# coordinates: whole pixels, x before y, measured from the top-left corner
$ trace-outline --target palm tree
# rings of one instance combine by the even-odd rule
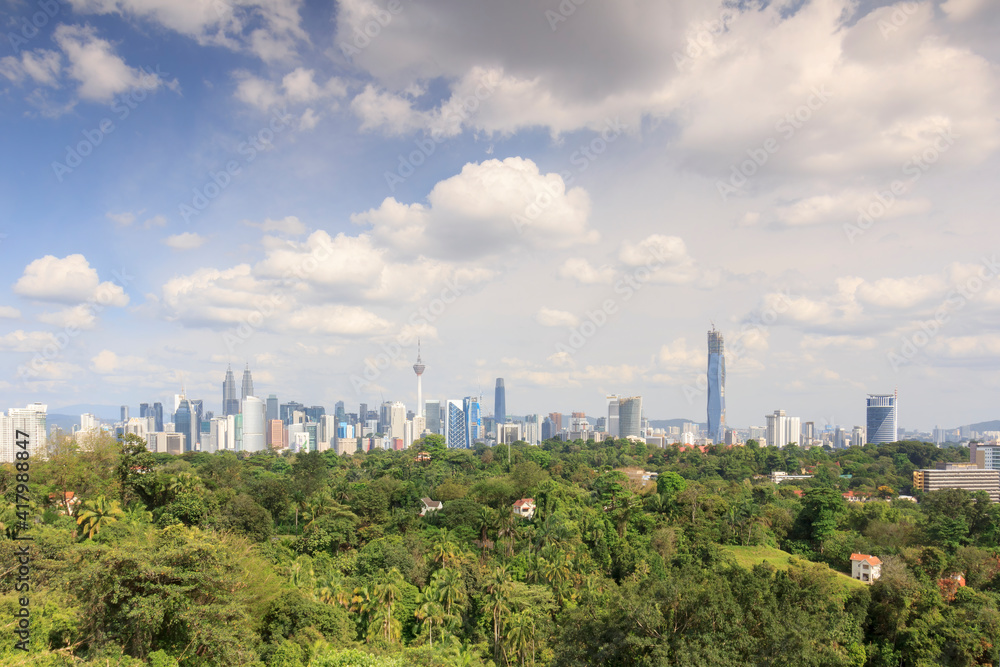
[[[444,568],[435,573],[432,577],[432,582],[438,591],[439,599],[447,615],[453,617],[459,617],[453,612],[466,603],[466,593],[465,586],[460,573],[456,569]]]
[[[139,503],[136,503],[124,511],[123,517],[126,523],[133,525],[137,525],[148,524],[152,522],[153,517],[152,513],[146,510],[144,506]]]
[[[457,561],[459,551],[455,543],[451,541],[449,533],[447,529],[443,529],[432,539],[431,551],[434,561],[445,567],[449,565],[453,564]]]
[[[303,519],[308,521],[305,527],[308,528],[319,518],[326,515],[331,515],[335,518],[345,518],[354,522],[358,522],[358,517],[347,507],[337,502],[327,493],[319,493],[311,496],[305,507],[303,514]]]
[[[393,609],[396,602],[400,597],[399,584],[404,580],[398,568],[393,567],[389,573],[389,580],[383,584],[378,584],[373,588],[372,599],[374,616],[372,620],[378,621],[369,625],[368,635],[369,641],[376,636],[380,636],[388,642],[392,643],[399,639],[401,632],[400,622],[393,617]]]
[[[530,654],[534,665],[534,653],[535,623],[530,611],[524,610],[512,616],[509,629],[506,634],[505,638],[513,653],[519,657],[520,664],[524,666],[526,655]]]
[[[118,520],[124,513],[118,500],[109,500],[101,494],[96,500],[84,502],[85,508],[78,517],[77,521],[78,525],[83,525],[84,534],[91,539],[105,526]]]
[[[445,613],[444,609],[439,600],[439,592],[433,582],[426,586],[418,598],[418,606],[414,613],[415,617],[428,627],[429,645],[433,648],[433,628],[436,621],[441,626]]]
[[[510,599],[513,592],[513,583],[509,572],[505,565],[497,568],[488,578],[486,588],[488,594],[486,598],[486,611],[491,614],[494,633],[494,657],[498,662],[503,647],[501,641],[502,631],[508,620],[511,612]]]

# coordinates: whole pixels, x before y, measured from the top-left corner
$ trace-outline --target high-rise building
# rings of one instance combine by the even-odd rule
[[[874,444],[892,443],[897,441],[898,416],[897,411],[897,394],[877,395],[868,394],[866,401],[867,425],[866,433],[868,442]]]
[[[83,413],[81,417],[80,431],[84,433],[100,430],[100,422],[94,414],[90,413]]]
[[[635,437],[641,437],[642,426],[641,409],[642,400],[640,395],[635,397],[619,398],[619,429],[620,437],[625,438],[630,436]]]
[[[193,451],[194,447],[192,436],[192,412],[190,404],[186,397],[182,394],[179,400],[173,419],[175,432],[181,435],[182,441],[181,451],[186,452]]]
[[[806,446],[812,445],[816,437],[815,422],[809,421],[802,424],[802,438],[799,445]]]
[[[139,417],[143,418],[151,416],[150,405],[147,403],[139,403]]]
[[[470,442],[468,439],[468,433],[465,409],[461,400],[448,400],[445,405],[444,432],[446,446],[450,448],[470,448]]]
[[[552,437],[553,437],[561,431],[563,427],[562,420],[563,414],[555,412],[553,413],[549,413],[548,418],[553,422],[553,426],[554,430]]]
[[[532,445],[540,445],[542,438],[542,420],[539,414],[527,415],[524,422],[524,440]]]
[[[152,408],[153,415],[155,418],[155,430],[158,432],[164,432],[163,407],[161,402],[154,402]]]
[[[764,416],[767,422],[766,441],[768,447],[772,445],[782,448],[789,444],[798,444],[801,439],[801,421],[799,417],[788,417],[784,410],[775,410],[773,414]]]
[[[319,422],[325,414],[325,407],[321,406],[311,406],[304,409],[307,420],[311,422]]]
[[[544,441],[554,439],[558,433],[557,423],[552,419],[551,414],[543,420],[541,427],[541,439]]]
[[[242,451],[259,452],[266,449],[265,427],[266,407],[265,402],[255,396],[249,395],[241,402],[242,422]]]
[[[1000,470],[979,468],[976,463],[938,463],[936,469],[922,469],[913,472],[913,486],[915,490],[929,492],[949,488],[957,488],[972,491],[986,491],[989,495],[992,502],[1000,502]]]
[[[606,432],[608,436],[615,438],[620,437],[620,410],[619,397],[616,395],[607,395],[608,413],[606,424]]]
[[[388,413],[387,430],[382,433],[388,435],[393,439],[398,438],[402,439],[404,436],[404,426],[406,422],[406,409],[403,403],[399,401],[388,403]]]
[[[276,394],[269,394],[266,403],[266,418],[268,422],[280,419],[279,414],[279,403]]]
[[[203,415],[203,400],[199,399],[189,399],[189,403],[191,407],[191,414],[192,418],[191,425],[191,443],[192,441],[191,451],[198,450],[201,442],[201,438]]]
[[[862,446],[867,443],[865,443],[865,432],[864,427],[858,426],[854,426],[852,430],[851,441],[851,446]]]
[[[441,413],[441,401],[425,401],[425,415],[426,427],[431,433],[442,434]]]
[[[241,397],[241,402],[245,400],[247,397],[255,395],[254,391],[252,378],[248,362],[247,364],[242,378]]]
[[[708,427],[708,436],[715,443],[720,443],[724,439],[725,427],[725,370],[724,341],[721,332],[716,331],[714,327],[708,333],[708,366],[707,370],[708,390],[707,405]]]
[[[21,451],[27,451],[31,459],[43,458],[46,452],[47,410],[47,405],[35,402],[24,408],[10,408],[7,416],[0,415],[0,463],[12,463],[16,461],[16,454]],[[23,443],[27,434],[27,443],[23,450],[17,443]]]
[[[359,407],[358,416],[358,421],[363,427],[368,419],[368,405],[365,403],[361,403]]]
[[[347,415],[345,407],[345,403],[342,401],[337,401],[335,404],[335,409],[334,416],[337,423],[346,422],[347,418]]]
[[[503,378],[496,378],[495,394],[494,417],[496,425],[502,425],[506,423],[506,414],[505,387]]]
[[[236,392],[236,388],[234,376],[230,365],[227,370],[223,384],[222,411],[223,416],[238,414],[240,407],[240,400]]]
[[[467,440],[470,448],[476,441],[484,438],[480,401],[478,397],[466,397],[463,401],[463,405],[465,414],[468,434]]]
[[[123,404],[120,409],[120,415],[122,423],[128,422],[129,418],[129,406]]]
[[[287,426],[292,424],[294,415],[295,412],[304,410],[305,405],[294,401],[279,405],[279,417],[283,422]]]
[[[424,406],[422,396],[422,375],[426,368],[422,361],[420,353],[420,342],[418,338],[418,353],[416,363],[412,366],[417,378],[417,391],[416,404],[418,412],[422,416]]]

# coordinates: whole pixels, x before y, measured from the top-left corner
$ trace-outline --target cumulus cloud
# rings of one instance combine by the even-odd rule
[[[575,315],[565,311],[545,307],[541,307],[536,315],[536,321],[543,326],[552,327],[571,327],[576,326],[579,322],[579,318]]]
[[[57,27],[53,38],[66,55],[68,61],[67,74],[79,83],[77,93],[82,99],[99,102],[108,102],[116,95],[131,89],[155,90],[165,83],[158,74],[128,66],[122,58],[116,54],[110,42],[97,36],[96,30],[88,26],[73,26],[64,24]]]
[[[262,222],[244,221],[246,225],[260,229],[264,232],[274,232],[294,236],[305,234],[308,230],[307,226],[295,216],[287,216],[278,220],[266,219]]]
[[[42,322],[65,328],[74,328],[82,330],[92,329],[96,324],[96,315],[94,309],[87,305],[80,305],[54,312],[41,314],[37,317]]]
[[[315,81],[316,74],[314,70],[299,67],[286,74],[279,83],[268,79],[261,78],[245,70],[236,71],[237,85],[235,95],[237,99],[262,111],[267,111],[282,105],[301,105],[344,97],[347,92],[346,84],[338,77],[331,77],[321,85]],[[315,112],[309,109],[310,117],[315,116]]]
[[[163,239],[163,243],[176,250],[189,250],[201,247],[207,240],[207,238],[195,232],[184,232],[184,233],[173,235]]]
[[[591,265],[589,261],[583,258],[568,258],[560,267],[558,271],[559,277],[576,281],[582,284],[609,284],[613,282],[615,275],[614,268],[606,265],[595,267]]]
[[[28,264],[23,274],[14,286],[13,290],[16,294],[38,300],[72,304],[94,299],[101,304],[122,307],[128,304],[129,298],[120,285],[110,281],[100,282],[97,273],[82,254],[73,254],[63,258],[47,255]]]
[[[390,196],[377,208],[352,216],[353,223],[371,226],[374,238],[402,255],[420,254],[452,259],[470,259],[507,252],[520,247],[569,247],[574,245],[595,243],[600,235],[589,226],[590,200],[583,188],[568,189],[561,176],[553,173],[542,174],[534,162],[516,156],[502,160],[490,160],[477,164],[466,164],[459,174],[437,183],[427,197],[428,204],[402,204]]]

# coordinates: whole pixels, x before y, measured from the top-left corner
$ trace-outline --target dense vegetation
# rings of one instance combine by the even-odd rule
[[[997,665],[1000,627],[1000,509],[984,495],[949,489],[906,501],[913,469],[967,457],[969,451],[908,442],[835,451],[744,447],[681,451],[628,442],[565,442],[449,451],[432,435],[405,452],[380,451],[340,458],[331,453],[150,455],[136,439],[95,438],[84,451],[68,438],[56,438],[48,461],[32,461],[33,535],[32,640],[29,654],[14,650],[12,634],[0,649],[4,665],[264,665],[276,667],[362,665],[851,665],[856,666]],[[0,614],[11,620],[19,595],[14,592],[15,470],[9,465],[0,473],[3,578],[0,582]],[[873,553],[883,560],[882,578],[869,588],[849,578],[851,552]],[[775,485],[760,474],[813,470],[813,479]],[[538,510],[530,521],[513,516],[510,505],[521,497],[534,497]],[[660,473],[654,484],[632,481],[618,470],[630,466]],[[422,496],[444,501],[443,510],[420,517]],[[879,499],[849,504],[841,494],[849,489]],[[963,573],[968,585],[960,588],[949,575]],[[418,451],[430,452],[431,461],[416,461]]]

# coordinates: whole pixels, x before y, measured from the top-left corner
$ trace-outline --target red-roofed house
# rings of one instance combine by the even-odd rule
[[[881,560],[874,556],[857,553],[852,553],[850,559],[852,562],[852,577],[865,583],[870,584],[880,577],[881,564]]]
[[[938,585],[943,597],[949,601],[954,600],[958,588],[966,586],[966,581],[962,573],[956,573],[939,580]]]
[[[533,517],[536,507],[535,502],[533,498],[523,498],[512,504],[513,513],[520,517],[529,519]]]

